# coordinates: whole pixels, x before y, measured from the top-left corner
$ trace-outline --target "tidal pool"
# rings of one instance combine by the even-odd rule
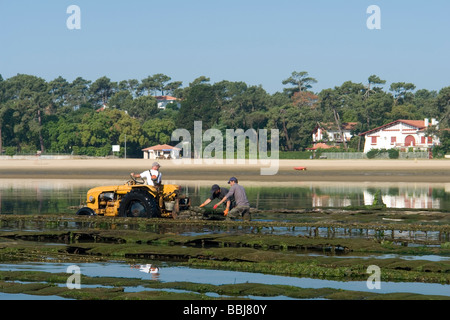
[[[434,284],[430,283],[402,282],[381,282],[380,289],[369,289],[366,281],[343,281],[327,280],[271,275],[256,273],[220,270],[198,269],[172,265],[162,262],[156,262],[160,269],[158,275],[151,274],[142,272],[131,265],[118,262],[116,263],[85,263],[77,264],[81,271],[81,287],[82,285],[82,276],[99,277],[115,277],[138,278],[150,281],[158,280],[162,282],[189,282],[215,285],[245,283],[257,283],[273,285],[275,284],[314,289],[321,288],[330,288],[346,290],[381,293],[398,293],[396,292],[430,295],[450,296],[450,285]],[[69,266],[74,265],[67,263],[20,263],[16,264],[4,264],[0,265],[0,271],[41,271],[54,273],[67,272]],[[68,278],[71,274],[72,273],[68,273]]]
[[[73,300],[57,296],[42,296],[23,294],[19,293],[14,294],[10,293],[4,293],[0,292],[0,300]]]

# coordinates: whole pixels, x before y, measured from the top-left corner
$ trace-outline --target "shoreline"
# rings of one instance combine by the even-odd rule
[[[190,181],[204,180],[208,181],[217,180],[228,180],[232,175],[243,181],[278,182],[311,181],[332,181],[405,182],[450,182],[450,160],[443,159],[425,160],[418,159],[404,160],[375,160],[371,159],[357,160],[329,160],[323,159],[275,160],[271,164],[276,173],[267,175],[261,174],[271,166],[267,162],[259,161],[252,163],[248,160],[232,160],[230,164],[226,159],[219,163],[210,163],[206,160],[200,161],[192,159],[184,160],[160,160],[163,179],[171,180]],[[155,160],[141,159],[85,159],[53,160],[39,159],[29,160],[0,160],[0,179],[128,179],[131,172],[139,173],[149,168]],[[306,167],[306,171],[293,170],[298,166]]]

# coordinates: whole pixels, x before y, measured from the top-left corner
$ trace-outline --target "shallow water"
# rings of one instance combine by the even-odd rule
[[[4,293],[0,292],[0,300],[73,300],[57,296],[42,296],[36,295],[18,294]]]
[[[343,258],[351,259],[349,258],[370,259],[392,259],[415,260],[422,260],[435,262],[444,261],[450,261],[450,257],[447,257],[435,255],[420,255],[415,256],[411,255],[387,254],[373,255],[375,254],[365,255],[352,255],[346,254],[348,255],[333,255],[333,257],[338,258]],[[305,255],[311,256],[315,256],[320,257],[327,256],[323,254],[317,254],[311,253]]]
[[[371,204],[376,191],[381,190],[384,202],[389,206],[397,208],[413,208],[450,210],[450,184],[416,183],[418,184],[392,183],[328,183],[300,182],[302,183],[253,184],[245,185],[252,206],[262,210],[337,207],[350,205],[357,206]],[[450,296],[450,286],[437,284],[382,282],[380,290],[369,290],[365,281],[338,281],[291,277],[232,271],[197,269],[177,266],[159,261],[160,273],[156,275],[146,274],[124,263],[91,263],[79,264],[82,274],[89,276],[105,276],[139,278],[167,282],[176,282],[185,281],[218,285],[251,282],[257,283],[290,285],[305,288],[331,288],[362,291],[373,291],[377,293],[408,292],[422,294]],[[75,214],[75,207],[82,203],[89,188],[101,185],[122,184],[124,181],[77,181],[45,180],[12,181],[0,179],[0,214],[27,214],[34,215]],[[308,236],[311,232],[311,228],[287,228],[283,227],[265,228],[246,228],[240,227],[225,229],[200,226],[184,226],[178,230],[176,225],[147,231],[161,233],[172,232],[183,235],[196,235],[228,232],[232,234],[247,233],[255,233],[296,236]],[[44,222],[22,221],[19,225],[14,222],[3,222],[0,231],[72,230],[77,229],[90,228],[89,223],[85,225],[71,221],[48,225]],[[0,264],[0,270],[33,270],[49,272],[65,272],[70,264],[40,263],[22,263],[18,264]],[[182,186],[194,205],[199,204],[209,197],[210,183],[189,183]],[[380,255],[359,256],[357,257],[382,259],[397,258],[408,260],[450,261],[449,257],[436,256]],[[371,238],[375,236],[373,229],[363,233],[357,230],[350,231],[337,228],[331,237]],[[4,294],[0,292],[0,300],[13,299],[62,299],[59,297],[48,297]],[[419,231],[413,235],[418,240],[435,240],[440,236],[436,233],[430,232],[424,234]],[[318,236],[326,238],[330,236],[328,228],[317,228]],[[409,236],[407,232],[392,231],[396,240]],[[290,215],[278,215],[280,219],[290,219]],[[354,258],[354,254],[334,257]],[[291,299],[280,296],[269,299]],[[130,287],[125,290],[141,290]],[[268,217],[255,218],[263,221]],[[263,299],[260,297],[248,297],[254,299]]]
[[[388,207],[397,208],[432,209],[450,210],[450,184],[416,183],[371,183],[301,182],[291,183],[261,184],[248,183],[248,185],[242,184],[246,189],[248,197],[252,207],[262,210],[337,207],[368,205],[372,204],[374,195],[380,189],[383,200]],[[85,201],[86,191],[95,186],[123,184],[125,181],[108,180],[33,180],[19,181],[0,179],[0,214],[41,214],[74,213],[74,207],[78,206]],[[210,196],[211,183],[192,183],[181,183],[183,193],[190,197],[193,205],[199,205]],[[176,181],[168,181],[165,183],[176,183]],[[225,182],[221,187],[228,187]]]
[[[127,264],[119,263],[90,263],[76,264],[80,267],[81,273],[81,287],[82,285],[82,275],[93,277],[115,277],[138,278],[151,281],[158,280],[164,282],[180,282],[184,281],[217,285],[243,283],[254,283],[286,285],[304,288],[331,288],[357,291],[381,293],[388,293],[403,292],[430,295],[435,295],[450,296],[450,285],[432,284],[427,283],[381,282],[381,289],[369,289],[367,285],[366,281],[339,281],[271,275],[256,273],[220,270],[198,269],[168,265],[164,263],[158,262],[161,271],[157,275],[145,273]],[[4,264],[0,265],[0,270],[23,271],[67,272],[67,268],[74,264],[62,263],[21,263],[19,264]],[[68,277],[72,274],[68,273]]]

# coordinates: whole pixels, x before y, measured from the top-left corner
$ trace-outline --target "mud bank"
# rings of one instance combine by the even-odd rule
[[[288,213],[301,217],[297,222],[257,221],[177,220],[66,216],[58,215],[36,216],[2,215],[0,221],[0,262],[14,266],[32,262],[62,264],[119,263],[133,265],[145,263],[170,264],[190,269],[236,272],[327,280],[342,282],[355,281],[365,282],[369,265],[377,265],[382,269],[381,282],[400,282],[410,284],[424,283],[450,286],[450,263],[444,258],[450,256],[449,225],[438,219],[443,213],[436,213],[432,221],[429,214],[419,214],[407,224],[381,219],[380,214],[355,212],[347,216],[351,220],[343,221],[344,215],[338,211],[329,213],[319,212]],[[83,290],[70,290],[56,283],[66,283],[67,274],[52,274],[17,270],[0,272],[0,292],[32,295],[47,295],[79,300],[108,299],[170,300],[223,299],[235,298],[244,299],[257,299],[263,297],[277,297],[299,299],[435,299],[442,300],[450,297],[431,293],[423,294],[399,292],[385,294],[328,288],[316,289],[256,283],[217,285],[185,281],[169,282],[114,278],[104,275],[94,278],[83,276]],[[437,236],[416,239],[415,232],[433,234]],[[344,228],[344,236],[339,238],[335,235],[338,228]],[[200,233],[190,231],[193,226],[208,231]],[[425,255],[443,258],[441,259],[420,259]],[[270,233],[275,229],[286,230],[281,234]],[[293,230],[306,228],[302,234],[296,234]],[[132,292],[125,290],[129,286],[138,287]],[[366,221],[356,223],[363,216]],[[325,229],[326,233],[320,233],[318,229]]]
[[[242,163],[236,160],[230,165],[225,160],[223,164],[193,163],[178,163],[171,160],[161,160],[161,169],[164,179],[184,181],[201,180],[227,181],[230,176],[237,176],[243,181],[275,182],[304,181],[375,181],[398,182],[450,182],[450,160],[279,160],[272,164],[278,169],[276,175],[262,175],[261,169],[270,167],[263,162],[251,163],[247,160]],[[46,160],[38,159],[34,160],[0,160],[0,173],[2,178],[53,179],[126,179],[131,172],[141,172],[148,169],[153,160],[131,159]],[[308,169],[302,172],[293,169],[298,166],[303,166]]]
[[[94,225],[83,225],[79,230],[65,231],[19,231],[1,232],[0,237],[0,258],[1,262],[12,261],[39,261],[80,262],[120,260],[133,262],[147,260],[172,261],[190,266],[217,269],[236,270],[303,277],[322,278],[330,278],[344,280],[360,279],[367,276],[366,271],[368,266],[375,264],[383,268],[383,281],[405,281],[428,282],[450,284],[450,264],[446,261],[436,261],[420,260],[421,255],[449,256],[448,226],[428,226],[429,230],[443,233],[443,237],[432,241],[432,246],[421,240],[411,247],[407,244],[415,240],[393,240],[390,235],[375,233],[364,238],[355,237],[339,238],[318,236],[313,232],[309,235],[299,236],[266,234],[258,231],[258,227],[276,227],[277,223],[261,225],[253,222],[235,222],[233,226],[229,223],[214,221],[215,225],[224,228],[227,232],[218,234],[184,235],[168,232],[160,233],[151,232],[167,222],[159,219],[152,221],[141,219],[135,221],[115,219],[114,224],[101,231]],[[380,260],[375,258],[366,258],[367,254],[390,254],[419,256],[411,261],[398,258]],[[133,222],[138,226],[131,231]],[[196,220],[196,224],[208,225]],[[393,225],[385,227],[394,229]],[[312,230],[321,224],[317,223]],[[375,229],[380,226],[371,226]]]
[[[0,271],[0,292],[17,294],[22,293],[32,296],[59,296],[67,299],[86,300],[202,300],[233,299],[249,299],[248,297],[274,298],[279,297],[297,299],[360,300],[388,300],[421,300],[425,299],[448,300],[450,297],[435,295],[425,295],[410,293],[389,293],[385,294],[328,288],[302,288],[286,285],[273,285],[253,283],[226,284],[222,285],[202,284],[190,282],[164,282],[154,281],[150,282],[146,279],[110,277],[91,277],[83,275],[83,288],[76,290],[71,290],[66,287],[67,273],[30,272],[26,271]],[[139,291],[126,291],[138,287],[143,289]],[[13,282],[11,280],[25,282],[21,283]]]

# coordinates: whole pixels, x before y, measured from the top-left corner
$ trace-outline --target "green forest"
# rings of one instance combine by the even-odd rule
[[[157,144],[177,144],[170,141],[172,133],[177,127],[193,131],[195,121],[202,121],[204,130],[212,128],[221,130],[225,135],[225,129],[279,129],[281,152],[302,151],[312,146],[312,131],[318,123],[358,122],[351,140],[346,147],[346,151],[361,151],[363,147],[358,134],[399,119],[420,120],[433,117],[439,121],[439,130],[435,133],[441,138],[441,146],[436,147],[441,155],[450,152],[449,120],[450,116],[450,86],[434,91],[419,89],[412,83],[398,82],[388,86],[386,80],[374,75],[369,76],[365,83],[346,82],[334,87],[314,93],[314,85],[319,81],[304,71],[294,72],[279,83],[283,85],[283,91],[270,94],[262,86],[249,85],[244,82],[223,81],[212,83],[208,77],[202,76],[185,85],[164,74],[156,74],[140,80],[132,79],[115,82],[104,76],[92,82],[81,77],[70,82],[60,76],[52,81],[47,81],[37,76],[21,74],[5,79],[0,75],[0,152],[7,155],[20,154],[51,153],[96,156],[112,155],[111,146],[127,144],[127,156],[141,158],[141,149]],[[164,110],[158,108],[155,96],[170,95],[180,99],[180,107],[176,104],[169,104]]]

